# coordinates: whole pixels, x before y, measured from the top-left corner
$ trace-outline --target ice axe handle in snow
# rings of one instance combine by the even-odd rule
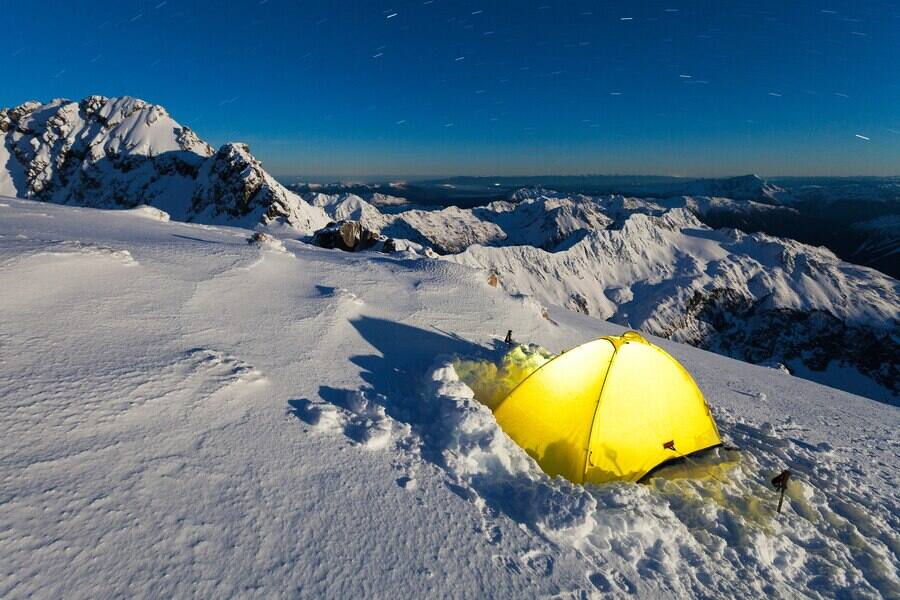
[[[786,469],[771,480],[771,482],[775,489],[780,492],[780,496],[777,511],[779,513],[781,512],[784,496],[791,473]]]

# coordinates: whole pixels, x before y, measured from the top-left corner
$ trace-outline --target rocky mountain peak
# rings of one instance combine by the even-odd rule
[[[281,221],[308,234],[328,221],[321,210],[312,208],[272,178],[244,144],[224,144],[217,152],[192,130],[177,123],[164,107],[128,96],[115,98],[93,95],[76,102],[59,98],[45,104],[31,101],[0,112],[0,194],[102,208],[127,208],[143,204],[160,208],[179,220],[209,220],[252,224],[250,220]]]
[[[325,225],[330,220],[321,209],[306,204],[300,197],[286,189],[264,170],[261,164],[251,153],[248,145],[241,143],[226,143],[204,164],[200,173],[198,185],[192,198],[192,207],[196,214],[217,217],[244,218],[251,215],[267,224],[280,220],[306,231],[313,231]]]

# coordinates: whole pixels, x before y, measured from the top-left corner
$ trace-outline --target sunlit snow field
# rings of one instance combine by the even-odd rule
[[[646,483],[580,487],[548,476],[506,437],[453,368],[455,358],[498,360],[506,331],[555,352],[622,328],[491,287],[478,272],[460,264],[411,256],[329,251],[288,239],[261,245],[247,244],[248,230],[160,221],[152,211],[97,211],[3,198],[0,204],[0,598],[145,596],[162,597],[629,597],[898,597],[900,409],[767,369],[655,338],[694,375],[729,446],[708,463],[665,469]],[[794,473],[781,515],[769,479],[786,467]]]

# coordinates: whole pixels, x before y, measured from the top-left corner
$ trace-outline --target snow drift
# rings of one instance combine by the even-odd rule
[[[499,360],[508,349],[499,340],[514,322],[516,339],[534,342],[554,353],[622,328],[593,317],[551,306],[546,319],[532,301],[490,286],[480,272],[450,261],[326,250],[285,238],[247,243],[251,230],[161,220],[129,211],[103,211],[4,198],[0,200],[0,462],[1,596],[314,597],[400,596],[437,597],[897,597],[899,593],[898,408],[670,341],[653,338],[695,375],[727,443],[742,451],[723,454],[716,469],[690,473],[690,465],[638,485],[579,486],[548,477],[503,432],[453,367],[460,360]],[[786,467],[794,472],[781,516],[768,480]]]

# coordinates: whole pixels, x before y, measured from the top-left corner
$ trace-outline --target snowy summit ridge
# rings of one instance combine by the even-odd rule
[[[92,95],[78,102],[60,99],[44,104],[32,101],[9,109],[0,109],[0,166],[0,194],[99,208],[128,208],[146,203],[168,212],[177,220],[245,224],[280,221],[308,233],[326,224],[326,217],[273,179],[243,144],[224,144],[217,152],[190,129],[177,123],[163,107],[130,97],[110,98]]]

